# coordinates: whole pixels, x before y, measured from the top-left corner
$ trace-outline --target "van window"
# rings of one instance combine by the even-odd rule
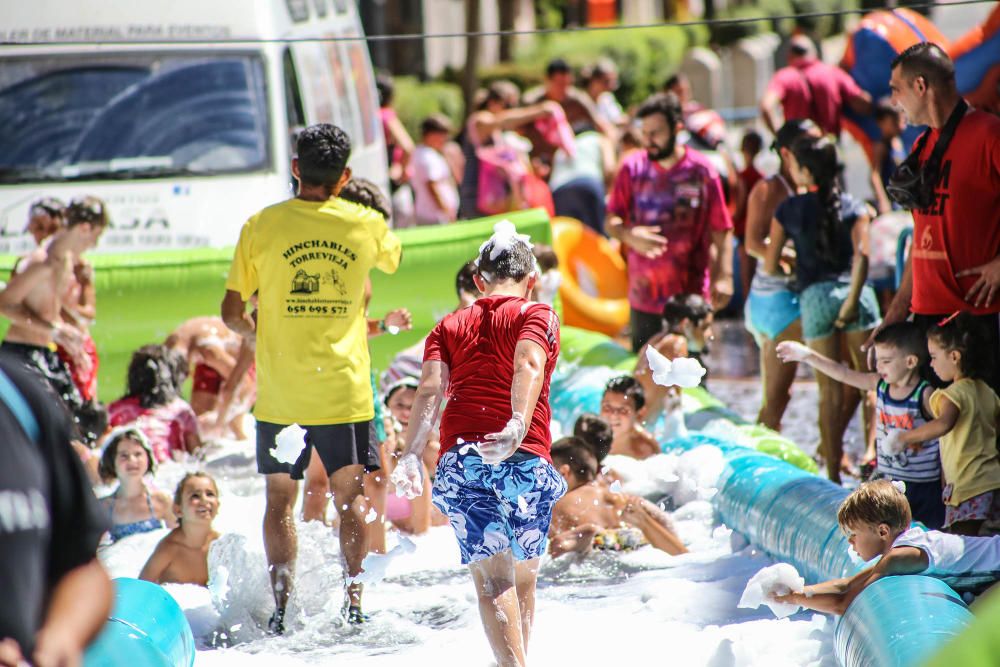
[[[289,129],[293,131],[305,126],[305,117],[298,80],[292,55],[290,50],[286,48],[283,54],[283,69],[287,120]]]
[[[187,53],[136,53],[101,55],[52,55],[6,59],[0,71],[0,183],[157,177],[192,174],[202,175],[266,169],[270,154],[267,103],[263,61],[258,54],[211,55]]]

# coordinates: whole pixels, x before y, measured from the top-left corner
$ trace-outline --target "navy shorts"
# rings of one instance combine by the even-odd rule
[[[472,451],[462,455],[456,448],[444,453],[439,460],[432,498],[434,504],[448,517],[458,542],[463,564],[480,561],[510,549],[515,559],[521,561],[537,558],[545,553],[554,503],[565,494],[567,487],[565,480],[549,462],[532,454],[517,452],[507,460],[497,465],[484,464],[480,456]]]
[[[262,474],[287,473],[295,480],[301,480],[309,464],[312,448],[316,449],[329,476],[341,468],[352,465],[364,465],[369,472],[380,468],[379,450],[373,421],[368,421],[344,424],[304,426],[306,446],[294,464],[279,462],[269,451],[276,447],[275,438],[287,425],[258,421],[256,428],[256,453],[258,472]]]

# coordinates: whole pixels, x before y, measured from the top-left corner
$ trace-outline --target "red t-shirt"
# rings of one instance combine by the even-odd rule
[[[861,89],[851,76],[841,68],[829,65],[818,60],[814,60],[782,68],[769,81],[767,90],[777,94],[781,101],[785,120],[810,118],[825,132],[840,136],[842,110],[847,99],[861,96]]]
[[[743,186],[742,190],[743,194],[743,207],[739,215],[733,215],[734,236],[742,241],[745,237],[746,223],[746,211],[749,194],[756,183],[763,179],[763,175],[751,164],[746,168],[738,173],[738,177]]]
[[[430,332],[425,344],[424,361],[443,361],[449,368],[448,400],[442,418],[440,431],[441,455],[455,446],[459,438],[464,442],[478,443],[488,434],[501,431],[511,417],[511,391],[515,347],[520,340],[532,340],[544,348],[547,354],[542,388],[520,449],[551,461],[549,382],[560,350],[558,317],[549,306],[510,296],[482,297],[472,305],[448,315]]]
[[[1000,301],[996,300],[988,307],[977,308],[963,299],[978,276],[956,278],[954,273],[986,263],[1000,255],[1000,119],[986,112],[975,110],[968,113],[959,124],[942,160],[941,175],[936,190],[935,202],[927,209],[914,212],[914,239],[912,252],[913,286],[911,309],[916,314],[941,315],[963,310],[978,314],[1000,313]],[[930,156],[940,132],[933,128],[920,156],[922,160]]]

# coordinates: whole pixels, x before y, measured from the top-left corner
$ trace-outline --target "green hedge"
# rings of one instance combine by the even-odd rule
[[[434,113],[442,113],[451,120],[457,133],[463,125],[465,114],[465,107],[461,88],[457,84],[441,81],[433,81],[421,82],[418,78],[410,76],[394,77],[395,90],[393,105],[400,119],[416,143],[420,140],[420,125],[425,118]]]
[[[845,11],[860,8],[862,0],[752,0],[733,5],[718,14],[718,19],[740,19],[759,18],[763,20],[747,23],[717,23],[711,25],[711,40],[714,45],[729,45],[743,38],[770,31],[786,34],[798,28],[820,39],[842,32],[844,28],[845,17],[810,17],[802,15],[820,12]],[[780,16],[796,16],[795,19],[776,20]]]
[[[660,89],[665,79],[678,69],[684,54],[699,38],[699,31],[666,25],[652,28],[580,32],[576,33],[557,33],[539,36],[534,43],[516,54],[517,71],[522,77],[533,76],[540,81],[546,65],[552,58],[563,58],[576,68],[580,68],[603,56],[611,58],[618,66],[620,86],[616,96],[625,105],[638,104],[650,94]],[[491,70],[486,70],[491,75],[495,73]]]

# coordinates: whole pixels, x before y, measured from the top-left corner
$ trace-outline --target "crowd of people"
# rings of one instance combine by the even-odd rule
[[[12,322],[0,350],[0,412],[4,433],[18,432],[1,484],[40,512],[23,547],[45,555],[17,588],[19,599],[0,618],[0,665],[79,652],[106,616],[111,587],[94,556],[98,545],[169,527],[139,576],[152,582],[206,584],[220,498],[217,482],[201,471],[186,475],[171,494],[152,486],[149,476],[159,463],[196,456],[207,439],[247,437],[247,414],[254,410],[257,470],[265,480],[264,544],[275,605],[268,630],[283,635],[297,557],[295,506],[302,497],[303,518],[336,524],[345,567],[344,615],[349,623],[364,623],[362,563],[368,552],[385,553],[385,527],[416,534],[449,523],[473,581],[486,635],[499,665],[525,665],[540,557],[651,546],[674,556],[687,551],[664,508],[622,490],[603,460],[610,455],[645,459],[660,453],[660,441],[685,433],[679,389],[654,383],[646,347],[670,359],[700,356],[734,293],[733,248],[742,258],[747,327],[761,348],[764,393],[758,421],[779,430],[798,362],[817,369],[821,450],[830,479],[840,482],[845,425],[860,403],[872,407],[874,476],[907,483],[902,493],[887,482],[867,483],[846,502],[839,519],[861,555],[885,556],[872,571],[789,596],[788,601],[840,613],[863,586],[883,576],[965,566],[938,558],[957,538],[973,540],[1000,519],[1000,465],[997,451],[1000,375],[994,359],[1000,340],[1000,118],[967,107],[956,91],[952,63],[934,44],[916,44],[892,62],[892,109],[879,104],[817,60],[809,40],[793,39],[789,67],[777,73],[760,104],[781,166],[767,177],[754,164],[765,143],[760,132],[746,131],[737,157],[728,155],[719,115],[692,100],[688,81],[677,75],[635,109],[623,110],[614,97],[617,72],[605,59],[582,71],[579,89],[565,61],[549,62],[543,86],[523,93],[507,81],[484,88],[459,135],[444,116],[427,117],[415,144],[391,109],[391,81],[379,80],[393,189],[391,200],[348,168],[351,140],[333,125],[312,125],[300,133],[292,166],[297,196],[258,212],[241,228],[219,316],[193,318],[133,353],[124,396],[104,407],[97,400],[98,353],[88,330],[98,307],[87,255],[109,223],[105,205],[93,197],[33,204],[28,227],[39,247],[19,262],[0,298],[0,312]],[[456,274],[456,308],[376,378],[368,353],[368,338],[413,326],[405,307],[369,319],[370,270],[394,273],[405,258],[393,227],[442,223],[538,205],[579,219],[619,243],[628,268],[629,341],[639,360],[634,371],[607,382],[598,415],[581,414],[571,435],[551,442],[549,384],[560,350],[558,317],[552,307],[559,276],[555,254],[504,222]],[[915,242],[898,292],[884,314],[868,279],[868,231],[874,216],[895,206],[913,210]],[[845,107],[875,114],[886,130],[870,205],[844,192],[838,148],[839,116]],[[930,127],[898,169],[887,167],[898,153],[900,109],[907,122]],[[276,441],[295,424],[304,430],[301,452],[288,461],[275,454]],[[101,602],[71,624],[66,599],[81,593]],[[933,530],[924,537],[909,529],[911,516]],[[113,490],[99,501],[89,489],[103,484]],[[190,401],[181,398],[190,375]]]

